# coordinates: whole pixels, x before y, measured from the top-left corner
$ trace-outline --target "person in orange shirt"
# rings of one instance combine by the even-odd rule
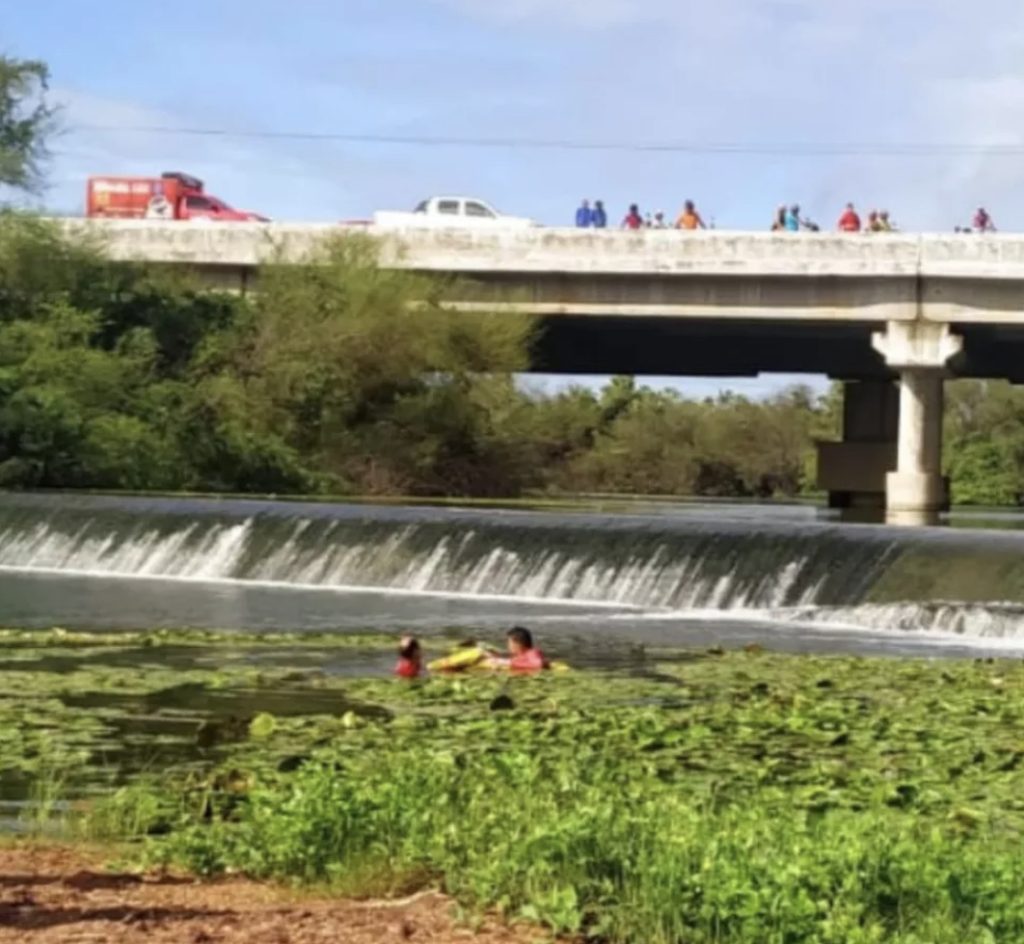
[[[706,229],[706,225],[700,215],[697,211],[692,200],[686,200],[683,210],[676,222],[676,227],[679,229],[694,230],[699,229]]]
[[[838,227],[839,231],[847,233],[857,233],[861,231],[861,221],[859,216],[856,212],[853,203],[848,203],[844,212],[838,222]]]

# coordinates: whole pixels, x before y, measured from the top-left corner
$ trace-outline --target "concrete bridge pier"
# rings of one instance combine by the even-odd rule
[[[899,372],[899,421],[896,468],[886,476],[886,516],[889,523],[915,525],[935,523],[940,512],[948,508],[949,500],[948,483],[942,473],[943,386],[949,360],[962,349],[962,338],[951,333],[948,324],[920,322],[889,322],[886,332],[873,335],[873,347],[884,356],[888,366]]]
[[[844,516],[856,520],[879,520],[886,504],[886,475],[896,468],[897,438],[899,418],[899,397],[896,385],[890,380],[856,380],[843,383],[843,401],[842,442],[818,442],[818,486],[828,493],[829,507],[844,510]]]

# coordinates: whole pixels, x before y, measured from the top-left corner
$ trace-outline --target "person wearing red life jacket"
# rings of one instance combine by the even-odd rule
[[[533,673],[549,668],[549,663],[540,650],[535,647],[531,632],[526,628],[517,626],[512,628],[507,635],[507,642],[509,654],[507,665],[509,671],[523,673]]]
[[[423,670],[422,651],[418,640],[412,636],[405,636],[400,640],[399,649],[399,658],[395,668],[394,673],[397,677],[405,679],[415,679],[421,676]]]

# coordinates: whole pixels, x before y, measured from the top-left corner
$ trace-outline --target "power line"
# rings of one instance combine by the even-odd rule
[[[254,130],[192,127],[80,125],[69,130],[99,134],[125,134],[344,143],[426,147],[446,147],[647,153],[669,153],[723,155],[786,156],[940,157],[949,156],[1024,157],[1024,144],[982,145],[943,143],[825,143],[803,142],[772,143],[740,142],[619,142],[534,138],[482,138],[450,136],[398,135],[357,133]]]

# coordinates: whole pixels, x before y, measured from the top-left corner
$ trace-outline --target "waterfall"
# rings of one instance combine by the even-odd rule
[[[501,511],[278,502],[15,494],[0,496],[0,568],[198,580],[218,580],[530,599],[574,604],[626,606],[655,611],[728,611],[784,621],[1002,635],[1024,629],[1024,558],[1024,534],[968,531],[908,531],[813,522],[724,520],[709,513],[669,517]]]

